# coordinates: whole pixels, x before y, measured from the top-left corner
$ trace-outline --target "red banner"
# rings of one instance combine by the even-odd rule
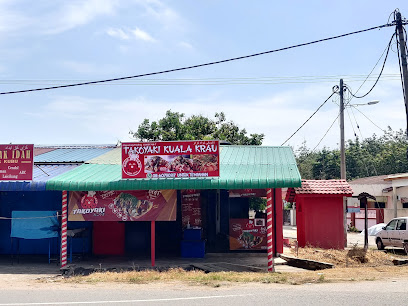
[[[0,145],[0,181],[28,181],[32,180],[33,176],[33,158],[34,144],[10,144],[8,145]]]
[[[230,219],[229,239],[230,245],[230,250],[267,250],[266,235],[267,230],[265,222],[265,219]]]
[[[68,207],[69,214],[68,221],[176,221],[177,199],[177,192],[174,190],[137,190],[135,191],[99,191],[77,192],[70,192]]]
[[[201,201],[200,200],[200,190],[184,190],[181,192],[182,202],[181,206],[182,212],[182,222],[183,228],[189,225],[192,227],[202,227]]]
[[[166,178],[215,177],[219,176],[219,141],[172,141],[170,142],[153,142],[131,143],[122,143],[122,179],[147,178]]]
[[[238,189],[234,190],[229,190],[229,197],[266,197],[266,190],[264,189]]]

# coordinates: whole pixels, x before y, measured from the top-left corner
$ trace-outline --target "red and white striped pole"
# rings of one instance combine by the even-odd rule
[[[64,268],[67,264],[67,191],[62,191],[62,210],[61,231],[61,268]]]
[[[273,249],[273,198],[272,189],[267,189],[267,205],[266,209],[267,215],[267,244],[268,266],[268,272],[275,272],[274,268]]]

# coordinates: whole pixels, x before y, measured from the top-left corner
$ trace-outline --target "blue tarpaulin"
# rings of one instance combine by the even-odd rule
[[[57,211],[13,211],[12,214],[11,229],[11,233],[10,237],[14,238],[35,239],[53,238],[59,236],[59,230],[60,228],[57,217]]]

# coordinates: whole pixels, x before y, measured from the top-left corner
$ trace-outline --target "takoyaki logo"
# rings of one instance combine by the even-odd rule
[[[103,207],[96,207],[98,208],[84,209],[75,209],[71,212],[75,215],[76,214],[83,214],[81,215],[90,214],[99,214],[104,215],[105,211],[105,208]]]
[[[84,195],[81,199],[81,204],[82,208],[87,209],[91,209],[96,208],[98,204],[98,200],[96,196],[95,197],[96,193],[95,191],[88,191],[87,195]]]
[[[125,174],[129,176],[137,176],[140,172],[142,169],[142,164],[139,159],[139,156],[134,149],[130,149],[128,153],[128,157],[123,161],[122,167]]]

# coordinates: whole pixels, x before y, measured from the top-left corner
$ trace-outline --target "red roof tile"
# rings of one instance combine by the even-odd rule
[[[346,180],[302,180],[302,186],[295,188],[289,188],[286,195],[286,201],[293,202],[296,195],[299,194],[307,194],[330,195],[352,195],[353,191],[349,184],[348,184]]]

